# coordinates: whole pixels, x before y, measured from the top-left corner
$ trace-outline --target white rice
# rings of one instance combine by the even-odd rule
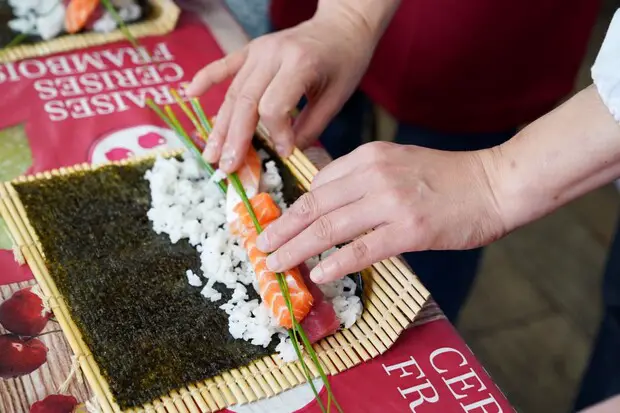
[[[152,169],[146,172],[145,177],[150,183],[151,197],[151,208],[147,214],[155,232],[167,234],[173,244],[184,238],[200,252],[201,268],[199,274],[187,269],[186,276],[190,285],[201,289],[201,294],[211,301],[219,303],[222,299],[222,287],[232,291],[232,298],[219,307],[229,315],[229,331],[232,336],[267,348],[276,334],[280,341],[276,349],[284,361],[296,360],[296,354],[285,329],[279,327],[266,306],[261,305],[257,299],[249,300],[248,288],[258,289],[254,271],[238,238],[228,232],[226,220],[226,199],[216,185],[226,176],[218,170],[209,180],[193,157],[185,155],[182,161],[171,158],[158,157]],[[362,303],[355,294],[356,283],[346,276],[344,279],[320,286],[326,300],[331,301],[342,325],[348,329],[362,313]],[[274,161],[267,161],[261,179],[260,190],[268,192],[283,210],[287,208],[282,193],[283,183]],[[332,249],[306,263],[312,267],[336,249]],[[265,161],[269,156],[263,151],[258,152]]]

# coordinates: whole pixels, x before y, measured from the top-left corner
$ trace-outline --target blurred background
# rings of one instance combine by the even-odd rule
[[[524,413],[565,413],[571,407],[599,325],[601,310],[601,283],[608,247],[611,241],[620,209],[620,194],[613,184],[591,193],[532,225],[519,230],[488,248],[477,283],[457,326],[466,341],[517,409]],[[268,31],[267,13],[268,0],[225,0],[252,38]],[[589,49],[574,89],[579,90],[591,83],[590,70],[612,16],[618,5],[617,0],[605,0],[592,36]],[[377,139],[390,140],[394,130],[392,118],[376,107]]]

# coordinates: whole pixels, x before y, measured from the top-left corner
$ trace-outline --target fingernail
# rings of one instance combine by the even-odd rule
[[[196,90],[196,86],[193,81],[188,85],[186,86],[185,91],[186,95],[189,97],[195,97]]]
[[[323,269],[321,264],[319,264],[311,270],[310,274],[310,278],[314,283],[319,284],[323,283],[325,279],[325,273]]]
[[[286,157],[290,156],[291,152],[291,148],[288,146],[280,144],[276,144],[276,146],[275,148],[277,153],[282,157]]]
[[[224,171],[228,173],[229,173],[233,172],[230,170],[233,162],[235,158],[227,154],[224,154],[221,158],[219,163],[219,167]]]
[[[263,232],[257,237],[256,242],[257,248],[261,251],[266,253],[269,252],[270,244],[267,232]]]
[[[278,259],[277,254],[272,254],[268,256],[266,260],[266,264],[270,271],[277,272],[281,271],[280,266],[279,260]]]
[[[210,163],[214,163],[217,161],[214,157],[215,153],[214,154],[216,143],[212,136],[207,142],[205,149],[203,153],[203,157]]]

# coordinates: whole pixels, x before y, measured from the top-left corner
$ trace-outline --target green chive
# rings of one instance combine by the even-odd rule
[[[282,273],[276,273],[276,277],[286,303],[288,311],[291,315],[293,328],[289,330],[289,336],[291,340],[305,377],[313,392],[321,410],[326,413],[329,412],[329,408],[326,410],[324,405],[313,382],[313,378],[300,350],[300,345],[296,334],[300,331],[304,331],[296,321],[293,314],[294,314],[288,286]],[[328,378],[321,376],[322,380],[325,382]],[[312,346],[309,351],[313,351]]]
[[[191,101],[192,106],[195,112],[197,113],[200,120],[204,128],[209,135],[212,131],[213,127],[210,120],[209,119],[206,115],[198,99],[199,98],[193,98]]]
[[[282,273],[275,273],[286,304],[292,319],[293,328],[289,330],[289,335],[307,380],[322,411],[326,412],[325,408],[314,385],[312,376],[302,355],[297,335],[299,334],[310,357],[317,368],[328,393],[328,413],[332,399],[339,411],[343,413],[342,409],[335,399],[327,377],[309,340],[303,329],[294,316],[290,294],[288,290],[288,286]],[[166,115],[148,98],[147,103],[164,122],[176,132],[188,150],[195,154],[207,171],[214,173],[213,167],[204,160],[189,136],[185,131],[169,106],[165,106]],[[262,228],[244,189],[236,173],[232,173],[227,177],[241,198],[250,215],[258,233],[262,232]],[[138,49],[138,43],[133,37],[114,8],[108,0],[102,0],[130,42]],[[203,110],[197,98],[190,101],[207,134],[212,131],[212,125]],[[221,180],[219,186],[225,194],[227,188]]]
[[[196,130],[205,141],[206,141],[208,135],[207,131],[203,129],[203,126],[198,120],[194,114],[185,103],[180,96],[176,90],[171,88],[170,93],[177,103],[181,108],[185,114],[190,120]]]
[[[165,112],[167,115],[169,120],[177,134],[188,151],[190,151],[196,158],[203,168],[207,170],[211,177],[215,172],[214,168],[210,164],[206,162],[202,155],[195,145],[191,140],[189,136],[182,127],[176,116],[169,106],[165,106]],[[227,187],[223,181],[218,181],[218,187],[222,190],[223,194],[227,192]]]
[[[119,28],[123,33],[128,41],[137,49],[139,48],[139,44],[135,37],[131,33],[125,23],[119,15],[114,7],[110,1],[111,0],[101,0],[104,5],[113,18],[116,22]]]
[[[17,35],[3,48],[7,49],[18,45],[23,41],[28,38],[28,34],[26,33],[21,33]]]
[[[248,211],[258,234],[262,233],[262,228],[255,214],[252,206],[246,194],[242,184],[239,179],[237,173],[233,173],[228,175],[229,182],[234,188],[237,192],[241,198],[244,205]]]

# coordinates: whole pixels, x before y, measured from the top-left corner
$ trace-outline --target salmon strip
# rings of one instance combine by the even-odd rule
[[[288,329],[292,328],[292,319],[279,285],[276,274],[268,269],[266,263],[267,254],[264,253],[257,248],[256,241],[257,233],[252,233],[245,240],[244,245],[246,249],[251,263],[256,273],[259,289],[259,293],[263,301],[268,307],[280,326],[284,327]],[[287,284],[291,300],[294,316],[297,321],[301,322],[311,310],[314,300],[312,295],[304,283],[303,277],[298,267],[284,272],[284,277]]]
[[[250,202],[258,220],[262,228],[281,216],[281,211],[279,207],[268,193],[262,192],[250,199]],[[255,231],[255,225],[249,212],[242,201],[235,206],[234,211],[237,215],[237,219],[230,225],[230,232],[245,238]]]
[[[262,168],[262,163],[257,151],[255,150],[253,146],[250,146],[244,160],[243,164],[238,168],[236,172],[242,185],[246,192],[246,195],[251,199],[258,193]],[[234,209],[242,201],[236,190],[235,190],[229,185],[229,189],[227,192],[227,203],[226,207],[227,213],[227,220],[230,224],[237,219],[237,214]]]
[[[90,17],[99,6],[100,0],[71,0],[66,8],[65,21],[65,28],[68,33],[77,33],[85,27]]]

